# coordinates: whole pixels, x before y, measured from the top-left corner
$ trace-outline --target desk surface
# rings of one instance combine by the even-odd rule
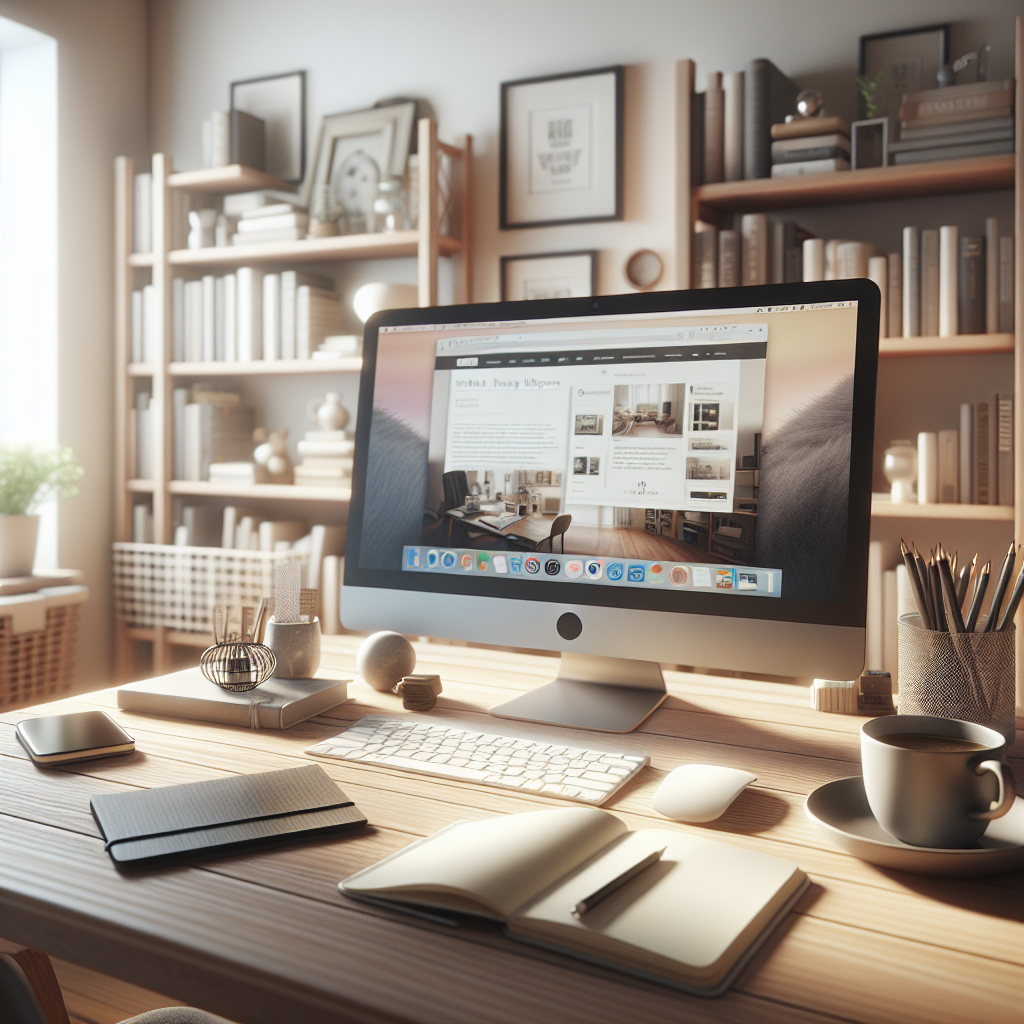
[[[858,774],[858,718],[812,712],[803,688],[671,672],[669,700],[635,733],[614,739],[624,749],[650,752],[653,764],[607,806],[631,826],[690,829],[798,861],[814,884],[776,940],[721,1000],[701,1000],[515,944],[487,931],[476,935],[418,923],[346,901],[335,888],[340,879],[454,820],[565,804],[542,797],[404,774],[384,767],[320,761],[369,818],[372,827],[360,834],[120,876],[105,853],[88,806],[91,795],[294,766],[306,761],[301,749],[372,710],[403,714],[399,698],[352,683],[353,702],[285,732],[257,731],[112,712],[137,739],[138,753],[49,771],[32,766],[15,738],[13,724],[25,715],[116,706],[113,689],[0,718],[0,935],[250,1024],[341,1021],[532,1022],[745,1022],[799,1024],[828,1021],[1017,1024],[1024,1000],[1024,872],[983,880],[942,880],[876,869],[819,841],[803,812],[804,796],[824,781]],[[555,675],[554,660],[478,649],[420,644],[418,671],[440,671],[445,686],[435,713],[499,731],[502,723],[480,712]],[[707,827],[667,823],[651,810],[652,794],[667,771],[691,761],[719,763],[756,771],[758,779],[718,821]],[[358,638],[325,638],[324,674],[351,675]],[[1012,759],[1018,780],[1024,780],[1020,744]]]

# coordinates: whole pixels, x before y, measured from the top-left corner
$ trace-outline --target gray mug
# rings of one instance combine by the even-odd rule
[[[871,811],[882,828],[905,843],[922,847],[956,849],[972,847],[986,830],[989,821],[1007,814],[1015,800],[1015,779],[1006,762],[1006,739],[994,729],[969,722],[932,716],[898,715],[869,720],[861,728],[861,751],[864,788]],[[917,749],[893,745],[893,741],[920,745]],[[929,745],[948,749],[926,749]]]

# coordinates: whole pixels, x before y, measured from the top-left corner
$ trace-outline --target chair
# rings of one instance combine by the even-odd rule
[[[549,536],[540,541],[537,545],[537,550],[540,550],[542,545],[546,542],[549,544],[549,551],[553,552],[553,540],[557,537],[561,537],[561,550],[564,555],[564,536],[570,525],[572,518],[571,514],[566,513],[559,515],[553,520]]]
[[[443,474],[442,478],[444,506],[442,512],[457,508],[463,505],[466,496],[469,492],[468,478],[465,471],[451,471]]]

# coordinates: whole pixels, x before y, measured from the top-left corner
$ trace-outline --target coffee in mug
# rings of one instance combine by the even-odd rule
[[[954,849],[971,847],[981,838],[990,820],[1006,815],[1015,801],[1015,780],[1005,760],[1006,743],[1000,732],[978,724],[932,716],[898,715],[871,720],[861,727],[862,768],[866,798],[877,821],[888,833],[913,846]]]

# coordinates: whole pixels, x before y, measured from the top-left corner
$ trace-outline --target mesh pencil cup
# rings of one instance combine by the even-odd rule
[[[959,634],[926,630],[919,614],[903,614],[898,619],[899,714],[926,715],[966,721],[988,726],[1002,733],[1009,743],[1014,743],[1015,657],[1015,627],[1000,632]]]

